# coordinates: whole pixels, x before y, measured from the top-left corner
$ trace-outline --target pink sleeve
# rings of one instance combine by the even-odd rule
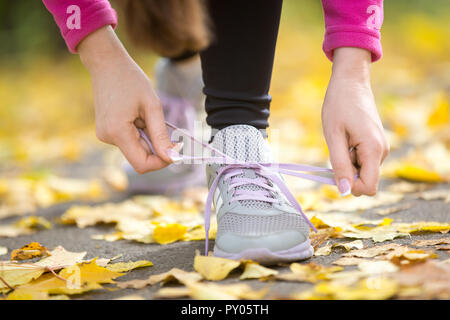
[[[333,49],[341,47],[356,47],[368,50],[372,53],[372,62],[376,61],[380,59],[382,55],[382,49],[380,39],[380,30],[383,20],[383,0],[322,0],[322,4],[325,18],[325,36],[323,45],[323,49],[327,57],[332,61],[333,59]]]
[[[83,38],[98,29],[106,25],[112,25],[114,29],[117,24],[117,15],[115,11],[107,0],[43,0],[44,4],[53,16],[69,49],[72,53],[76,53],[76,48]]]

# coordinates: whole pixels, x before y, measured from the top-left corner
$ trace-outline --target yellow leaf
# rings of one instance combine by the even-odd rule
[[[118,272],[125,272],[129,271],[133,269],[150,266],[154,265],[152,263],[152,262],[145,260],[140,260],[138,261],[120,262],[113,264],[109,264],[105,266],[105,268],[111,271]]]
[[[443,180],[437,172],[431,170],[412,163],[403,163],[395,169],[394,173],[397,177],[413,181],[432,183],[442,182]]]
[[[158,224],[154,230],[153,235],[154,240],[160,244],[166,244],[174,242],[183,239],[184,236],[187,230],[187,227],[180,224],[174,223],[172,224]]]
[[[339,266],[327,267],[313,263],[305,264],[295,263],[290,264],[291,273],[287,273],[276,275],[275,277],[280,280],[290,281],[309,282],[315,283],[319,281],[328,279],[329,275],[333,273],[342,271],[344,268]]]
[[[59,273],[59,278],[50,273],[44,275],[35,280],[23,285],[18,288],[21,292],[45,292],[49,294],[79,294],[84,292],[102,288],[101,283],[114,283],[113,279],[121,276],[124,274],[111,271],[103,267],[97,266],[95,259],[87,263],[81,263],[62,269]],[[64,278],[65,280],[59,279]]]
[[[244,271],[240,277],[241,280],[248,279],[256,279],[263,278],[278,274],[278,271],[262,266],[256,262],[250,261],[246,263],[245,262],[245,267]]]
[[[140,279],[132,280],[124,282],[118,282],[117,285],[120,288],[129,288],[140,289],[146,286],[155,284],[161,282],[165,283],[171,281],[175,280],[183,284],[200,281],[202,278],[202,276],[196,272],[187,272],[183,270],[177,268],[173,268],[167,272],[155,275],[152,275],[146,279]]]
[[[327,243],[327,244],[321,247],[320,247],[314,251],[314,256],[326,256],[330,255],[332,249],[332,245]]]
[[[370,277],[362,280],[355,286],[346,286],[337,282],[324,282],[317,284],[313,291],[317,294],[324,296],[329,299],[346,300],[381,300],[390,298],[395,295],[399,288],[396,282],[387,278],[379,277]]]
[[[430,127],[437,127],[445,125],[447,125],[450,123],[449,108],[449,102],[447,97],[443,94],[439,95],[436,101],[435,106],[429,117],[427,121],[427,125]]]
[[[16,249],[11,252],[11,260],[25,260],[30,259],[35,257],[46,256],[50,255],[50,254],[45,247],[41,245],[37,242],[32,242],[28,244],[19,249]]]
[[[335,243],[334,242],[333,247],[341,247],[345,248],[346,251],[350,251],[352,249],[363,249],[364,245],[362,241],[360,240],[356,240],[354,241],[343,243]]]
[[[403,223],[398,225],[398,230],[401,232],[406,232],[411,233],[427,231],[430,232],[448,232],[450,229],[450,223],[430,222],[432,221],[428,222],[418,222],[409,224],[407,223]]]
[[[239,261],[222,258],[218,257],[208,256],[196,255],[194,259],[194,269],[203,276],[206,280],[212,280],[216,281],[225,279],[231,271],[235,269],[240,266],[241,262]]]
[[[17,221],[14,225],[20,228],[29,228],[29,229],[33,228],[37,228],[41,227],[46,229],[50,229],[52,225],[49,221],[42,217],[36,216],[30,216],[21,219]]]
[[[263,298],[268,292],[268,288],[264,288],[260,290],[256,291],[252,290],[251,287],[246,284],[241,283],[233,284],[222,285],[213,283],[201,283],[197,282],[195,283],[191,283],[186,286],[189,288],[189,294],[191,298],[199,300],[229,300],[244,299],[259,300]]]

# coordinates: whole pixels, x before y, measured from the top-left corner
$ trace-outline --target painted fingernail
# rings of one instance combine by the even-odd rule
[[[350,194],[351,193],[351,189],[350,184],[348,180],[349,179],[344,178],[339,181],[339,190],[342,197],[344,197]]]
[[[182,158],[182,157],[176,149],[176,147],[175,147],[171,149],[167,149],[166,152],[170,159],[175,163],[177,163],[181,162]]]

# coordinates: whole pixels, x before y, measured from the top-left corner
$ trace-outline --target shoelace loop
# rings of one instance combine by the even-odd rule
[[[205,255],[208,255],[209,243],[210,219],[213,196],[217,187],[221,177],[230,179],[234,176],[233,188],[238,187],[250,183],[260,185],[264,190],[253,191],[245,190],[236,190],[232,198],[234,201],[241,200],[254,200],[270,202],[277,202],[274,198],[268,197],[268,193],[264,192],[266,190],[276,190],[264,182],[263,179],[271,182],[276,185],[289,202],[305,220],[314,232],[318,231],[304,213],[300,205],[281,178],[277,174],[282,174],[289,175],[321,183],[332,185],[336,185],[334,179],[317,175],[310,173],[333,173],[332,169],[307,165],[280,163],[248,163],[234,159],[209,145],[197,139],[188,132],[173,125],[166,121],[166,125],[171,128],[180,132],[184,135],[208,149],[218,156],[204,157],[198,157],[182,155],[180,161],[187,160],[191,162],[200,159],[210,163],[221,164],[216,176],[212,183],[207,196],[204,219],[205,219]],[[254,169],[258,173],[260,180],[234,177],[244,169]],[[138,129],[141,136],[153,151],[152,144],[145,133],[142,129]]]

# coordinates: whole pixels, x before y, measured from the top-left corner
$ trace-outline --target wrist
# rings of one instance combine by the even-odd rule
[[[371,52],[367,50],[359,48],[347,47],[341,47],[334,50],[333,58],[332,75],[335,78],[341,78],[349,80],[354,80],[358,81],[362,83],[370,83]]]
[[[83,64],[91,74],[115,64],[117,60],[126,59],[130,59],[128,54],[113,30],[110,26],[105,26],[95,31],[82,40],[78,46],[78,53]]]

